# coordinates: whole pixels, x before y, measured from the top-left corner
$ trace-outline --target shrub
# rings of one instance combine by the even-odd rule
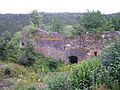
[[[18,77],[22,74],[26,76],[28,74],[28,70],[23,66],[13,63],[6,63],[2,62],[1,65],[2,63],[2,67],[0,68],[1,76],[5,75],[5,71],[7,75],[8,73],[7,72],[9,71],[9,74],[13,77]]]
[[[105,66],[108,71],[109,71],[110,75],[114,77],[114,79],[117,79],[120,83],[120,77],[119,79],[120,75],[120,40],[116,41],[103,48],[101,55],[101,59],[103,66]]]
[[[98,68],[100,67],[100,62],[98,58],[92,58],[92,59],[81,62],[81,63],[73,68],[70,72],[70,76],[69,80],[74,88],[74,89],[78,88],[76,89],[89,89],[93,88],[94,84],[95,84],[94,71]]]
[[[77,65],[78,64],[63,64],[65,65],[61,65],[61,67],[58,67],[57,71],[60,72],[65,72],[70,71],[73,67]]]
[[[30,84],[30,85],[23,81],[21,81],[15,85],[14,90],[36,90],[35,85],[34,84]]]
[[[37,73],[43,72],[42,73],[46,72],[44,73],[51,71],[56,71],[58,67],[62,66],[64,63],[63,62],[59,60],[57,61],[53,59],[49,58],[51,57],[46,57],[40,54],[38,54],[35,56],[36,58],[35,62],[32,67]]]
[[[63,62],[59,60],[60,61],[52,60],[48,60],[48,61],[47,65],[50,71],[56,71],[58,68],[59,67],[63,65],[64,63]]]
[[[101,56],[100,57],[102,64],[105,68],[107,72],[107,75],[109,75],[105,77],[108,77],[109,82],[105,81],[105,82],[108,86],[110,88],[114,88],[117,86],[120,86],[120,39],[115,39],[117,40],[113,42],[102,49]],[[114,85],[116,85],[115,87],[111,87]]]
[[[0,69],[0,76],[9,75],[10,77],[14,77],[20,79],[28,81],[30,83],[35,82],[39,80],[39,75],[38,74],[33,71],[35,70],[30,69],[26,67],[26,68],[23,66],[13,63],[9,63],[5,64],[7,63],[2,63],[2,65]]]
[[[95,81],[98,88],[102,86],[104,86],[109,89],[114,90],[119,90],[120,89],[120,85],[118,84],[118,80],[116,80],[112,77],[107,69],[103,66],[100,67],[100,68],[95,71]]]
[[[22,52],[18,59],[18,63],[25,66],[32,66],[35,62],[35,57],[36,53],[32,45],[31,44],[31,47],[29,43],[25,48],[22,49]]]
[[[35,59],[32,57],[26,57],[24,53],[23,55],[20,56],[19,59],[18,63],[21,65],[27,66],[31,66],[35,63]]]
[[[100,56],[103,66],[109,67],[110,65],[110,67],[115,65],[112,64],[114,64],[119,65],[120,61],[120,40],[116,41],[108,45],[103,48],[101,54],[101,58]]]
[[[51,90],[73,90],[73,88],[72,88],[70,83],[67,78],[68,76],[64,74],[59,74],[61,75],[57,75],[52,77],[48,79],[48,83],[49,87],[47,87]]]

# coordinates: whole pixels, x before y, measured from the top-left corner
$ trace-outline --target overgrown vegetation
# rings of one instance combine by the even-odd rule
[[[21,28],[20,27],[21,32],[17,32],[12,36],[9,32],[5,32],[1,34],[0,43],[0,76],[7,76],[7,78],[12,78],[12,83],[14,83],[14,90],[40,90],[38,89],[45,90],[93,90],[98,89],[102,87],[106,89],[116,90],[120,90],[120,40],[119,38],[114,40],[114,42],[110,43],[108,44],[110,45],[105,45],[102,50],[101,53],[100,57],[96,57],[90,58],[77,64],[66,64],[66,65],[61,61],[57,61],[49,57],[46,57],[36,52],[32,43],[34,41],[32,33],[36,31],[38,27],[42,28],[46,28],[48,32],[49,31],[53,31],[66,35],[70,36],[71,35],[83,35],[87,33],[101,34],[102,32],[107,31],[115,30],[118,31],[120,30],[119,23],[120,25],[120,18],[117,17],[107,18],[98,11],[93,11],[91,12],[89,11],[86,13],[80,18],[78,23],[71,24],[71,25],[63,21],[56,15],[52,17],[52,23],[48,23],[46,24],[45,25],[43,16],[38,13],[38,12],[34,10],[30,15],[30,21],[28,25]],[[25,43],[24,48],[20,48],[19,45],[20,39],[23,32],[23,36],[26,42]]]
[[[99,59],[95,58],[92,58],[92,59],[82,62],[81,64],[76,66],[77,67],[72,68],[74,69],[70,71],[70,78],[69,76],[70,80],[70,83],[71,81],[72,85],[74,88],[74,89],[78,88],[76,89],[92,89],[94,86],[95,79],[94,76],[94,71],[98,68],[100,67],[100,63]]]
[[[117,39],[113,42],[105,47],[103,49],[101,53],[101,57],[102,65],[104,66],[105,70],[107,70],[108,73],[106,74],[110,75],[108,77],[109,83],[108,81],[107,84],[108,86],[113,89],[114,88],[118,88],[119,87],[120,89],[120,38]],[[109,82],[113,81],[112,83]],[[114,87],[112,86],[115,85]]]
[[[50,78],[50,80],[48,80],[49,87],[47,87],[51,90],[61,90],[62,87],[62,90],[79,90],[79,89],[82,90],[87,89],[87,90],[91,89],[93,90],[98,89],[98,90],[102,88],[102,89],[109,90],[107,89],[114,90],[119,90],[120,88],[120,66],[120,51],[119,53],[120,45],[120,40],[119,38],[112,42],[112,43],[105,46],[102,50],[100,57],[96,58],[92,58],[88,60],[84,61],[77,65],[73,65],[71,66],[69,65],[61,67],[61,69],[66,73],[64,73],[61,75],[55,76]],[[64,83],[65,82],[67,83]],[[67,89],[66,88],[67,86]]]
[[[16,33],[14,32],[21,31],[21,29],[25,26],[30,24],[31,17],[30,14],[0,14],[0,22],[1,20],[0,27],[0,34],[4,32],[5,31],[11,32],[12,34],[12,35]],[[51,31],[51,22],[54,18],[55,17],[59,18],[61,22],[64,22],[65,26],[69,26],[73,27],[76,26],[77,23],[78,25],[81,20],[81,17],[85,14],[87,13],[46,13],[42,12],[41,11],[40,16],[42,20],[40,21],[42,21],[41,25],[42,23],[41,27],[48,31]],[[111,17],[115,17],[115,20],[116,18],[118,22],[118,18],[120,17],[120,13],[114,13],[116,14],[104,15],[102,16],[106,18],[104,19],[107,19],[107,21],[110,21],[110,22],[106,22],[105,27],[104,25],[105,29],[105,30],[109,30],[110,26],[112,29],[116,23],[115,24],[116,20],[115,23],[113,19],[112,23],[111,21]],[[119,21],[116,28],[115,26],[115,30],[118,30],[119,26]],[[72,30],[75,31],[76,31],[76,29]],[[81,31],[81,29],[78,30]],[[36,12],[35,9],[34,11]]]

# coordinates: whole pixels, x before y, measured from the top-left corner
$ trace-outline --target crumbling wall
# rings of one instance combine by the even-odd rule
[[[98,37],[97,35],[92,34],[88,34],[80,36],[75,36],[71,37],[65,36],[62,35],[57,33],[58,32],[53,32],[49,33],[43,30],[40,29],[38,30],[34,33],[34,44],[36,51],[37,51],[42,54],[48,57],[52,57],[53,59],[60,60],[60,59],[64,61],[65,63],[69,63],[70,61],[69,57],[72,56],[74,56],[78,58],[78,62],[79,62],[84,59],[88,58],[92,56],[98,56],[100,52],[100,49],[102,45],[110,40],[112,40],[110,39],[117,36],[115,35],[120,35],[120,33],[118,32],[113,32],[115,33],[111,32],[112,33],[108,32],[104,33]]]

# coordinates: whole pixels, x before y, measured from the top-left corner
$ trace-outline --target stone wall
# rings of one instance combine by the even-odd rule
[[[77,62],[79,62],[84,59],[94,56],[98,56],[100,52],[100,47],[105,43],[111,40],[112,38],[118,36],[116,35],[120,35],[120,33],[116,31],[114,33],[112,32],[108,32],[104,33],[101,35],[99,35],[99,37],[96,35],[91,34],[87,34],[83,36],[78,36],[70,37],[61,35],[55,32],[49,33],[43,30],[40,29],[36,31],[33,36],[34,40],[34,44],[36,51],[37,51],[42,54],[48,57],[51,57],[57,60],[62,60],[66,63],[69,63],[70,62],[70,55],[71,57],[74,56],[78,58]],[[21,41],[22,45],[23,40],[21,40],[22,42]],[[71,60],[75,60],[73,59],[71,59]]]

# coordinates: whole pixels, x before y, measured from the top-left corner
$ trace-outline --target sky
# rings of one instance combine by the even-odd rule
[[[120,0],[0,0],[0,13],[4,13],[2,14],[9,13],[17,13],[15,14],[24,13],[29,13],[33,10],[38,10],[40,12],[54,12],[52,13],[59,12],[78,12],[82,13],[87,11],[87,9],[91,11],[94,10],[96,11],[97,10],[101,11],[101,13],[106,14],[108,14],[120,12]]]

